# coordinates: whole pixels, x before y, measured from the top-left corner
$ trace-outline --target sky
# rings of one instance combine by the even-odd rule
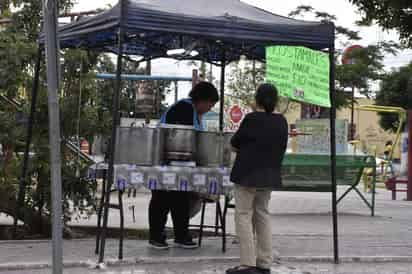
[[[358,27],[353,23],[357,20],[361,18],[355,6],[351,5],[347,0],[291,0],[284,1],[274,0],[242,0],[243,2],[266,10],[279,15],[287,16],[289,12],[293,10],[300,5],[309,5],[320,11],[328,12],[337,16],[337,24],[360,32],[360,36],[364,38],[356,43],[365,46],[376,43],[383,40],[392,40],[397,41],[399,36],[393,31],[389,32],[383,31],[377,26],[367,27]],[[190,76],[192,68],[184,63],[179,63],[175,61],[168,61],[160,60],[152,64],[153,74],[160,74],[178,76]],[[72,11],[79,11],[94,10],[98,8],[106,8],[110,5],[115,5],[118,0],[97,0],[93,1],[87,0],[78,0]],[[412,50],[402,52],[396,56],[387,56],[384,62],[387,70],[389,70],[412,62]],[[190,85],[183,83],[179,85],[179,90],[183,90],[179,97],[187,96],[185,90],[190,89]],[[215,68],[214,74],[219,72]],[[310,20],[313,18],[301,18]]]

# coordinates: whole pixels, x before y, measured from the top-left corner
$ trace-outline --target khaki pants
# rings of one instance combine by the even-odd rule
[[[251,187],[243,187],[235,184],[235,201],[236,205],[235,210],[235,215],[236,231],[240,244],[240,261],[241,265],[254,266],[267,269],[271,267],[273,261],[272,240],[272,235],[268,207],[271,195],[271,190],[262,190]],[[255,239],[254,234],[256,234],[256,245],[255,243]]]

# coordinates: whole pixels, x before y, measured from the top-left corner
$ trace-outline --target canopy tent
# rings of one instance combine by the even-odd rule
[[[337,220],[336,199],[336,166],[335,121],[336,114],[334,81],[334,50],[335,26],[329,22],[307,22],[276,15],[246,4],[238,0],[120,0],[113,8],[96,16],[81,19],[60,28],[58,34],[61,48],[82,48],[102,52],[112,52],[117,54],[116,85],[113,98],[113,120],[109,159],[108,180],[104,205],[104,213],[103,228],[107,228],[108,209],[110,202],[110,188],[113,183],[114,148],[116,141],[116,127],[119,123],[119,96],[121,88],[122,62],[124,55],[136,55],[145,60],[162,57],[173,57],[177,59],[191,59],[207,61],[221,66],[221,78],[220,129],[223,130],[225,64],[238,59],[243,55],[249,59],[265,61],[265,47],[271,45],[287,45],[304,46],[317,50],[328,50],[330,63],[331,135],[331,167],[334,252],[335,262],[338,262]],[[99,263],[104,261],[105,230],[103,229],[101,243]],[[185,49],[185,54],[177,56],[168,56],[168,49]],[[40,34],[40,44],[45,43],[45,34]],[[22,177],[25,177],[25,171],[23,167]],[[34,84],[33,93],[38,89]],[[32,114],[28,125],[32,124]],[[119,243],[122,247],[122,235]],[[32,100],[32,107],[37,102]],[[38,72],[40,64],[35,68]],[[27,143],[30,143],[29,133]],[[120,252],[118,258],[123,258]]]
[[[320,50],[332,47],[334,40],[334,26],[329,23],[310,22],[292,19],[271,13],[246,4],[238,0],[210,0],[206,1],[162,0],[128,0],[123,2],[122,9],[120,2],[111,9],[96,16],[85,18],[62,27],[59,31],[59,37],[62,48],[86,48],[99,51],[118,52],[116,45],[119,29],[122,28],[124,32],[123,53],[127,55],[136,55],[150,58],[167,57],[167,49],[186,48],[188,53],[195,49],[199,54],[193,57],[188,54],[184,59],[199,59],[211,62],[224,60],[231,61],[239,59],[240,55],[244,55],[251,59],[263,60],[265,56],[265,45],[298,45]]]

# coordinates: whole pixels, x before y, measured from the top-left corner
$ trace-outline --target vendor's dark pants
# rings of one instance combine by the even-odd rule
[[[154,190],[156,191],[152,191],[152,195],[149,207],[150,240],[161,241],[165,239],[164,230],[167,220],[168,213],[171,212],[174,230],[175,240],[182,241],[189,235],[188,231],[189,221],[189,202],[191,193],[189,192]]]

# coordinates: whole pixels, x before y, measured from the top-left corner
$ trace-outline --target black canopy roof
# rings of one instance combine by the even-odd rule
[[[240,55],[244,55],[251,59],[265,59],[265,45],[300,45],[319,50],[332,47],[334,40],[334,26],[330,23],[310,22],[293,19],[273,14],[237,0],[119,0],[118,4],[111,9],[95,16],[82,19],[76,22],[65,25],[58,30],[62,48],[86,48],[101,51],[117,52],[117,39],[119,29],[122,25],[125,35],[124,54],[143,56],[148,58],[167,57],[168,49],[185,48],[188,54],[194,50],[198,52],[197,56],[186,55],[184,59],[199,59],[213,62],[222,60],[224,52],[225,60],[230,61],[238,59]],[[123,16],[120,10],[123,2]]]

